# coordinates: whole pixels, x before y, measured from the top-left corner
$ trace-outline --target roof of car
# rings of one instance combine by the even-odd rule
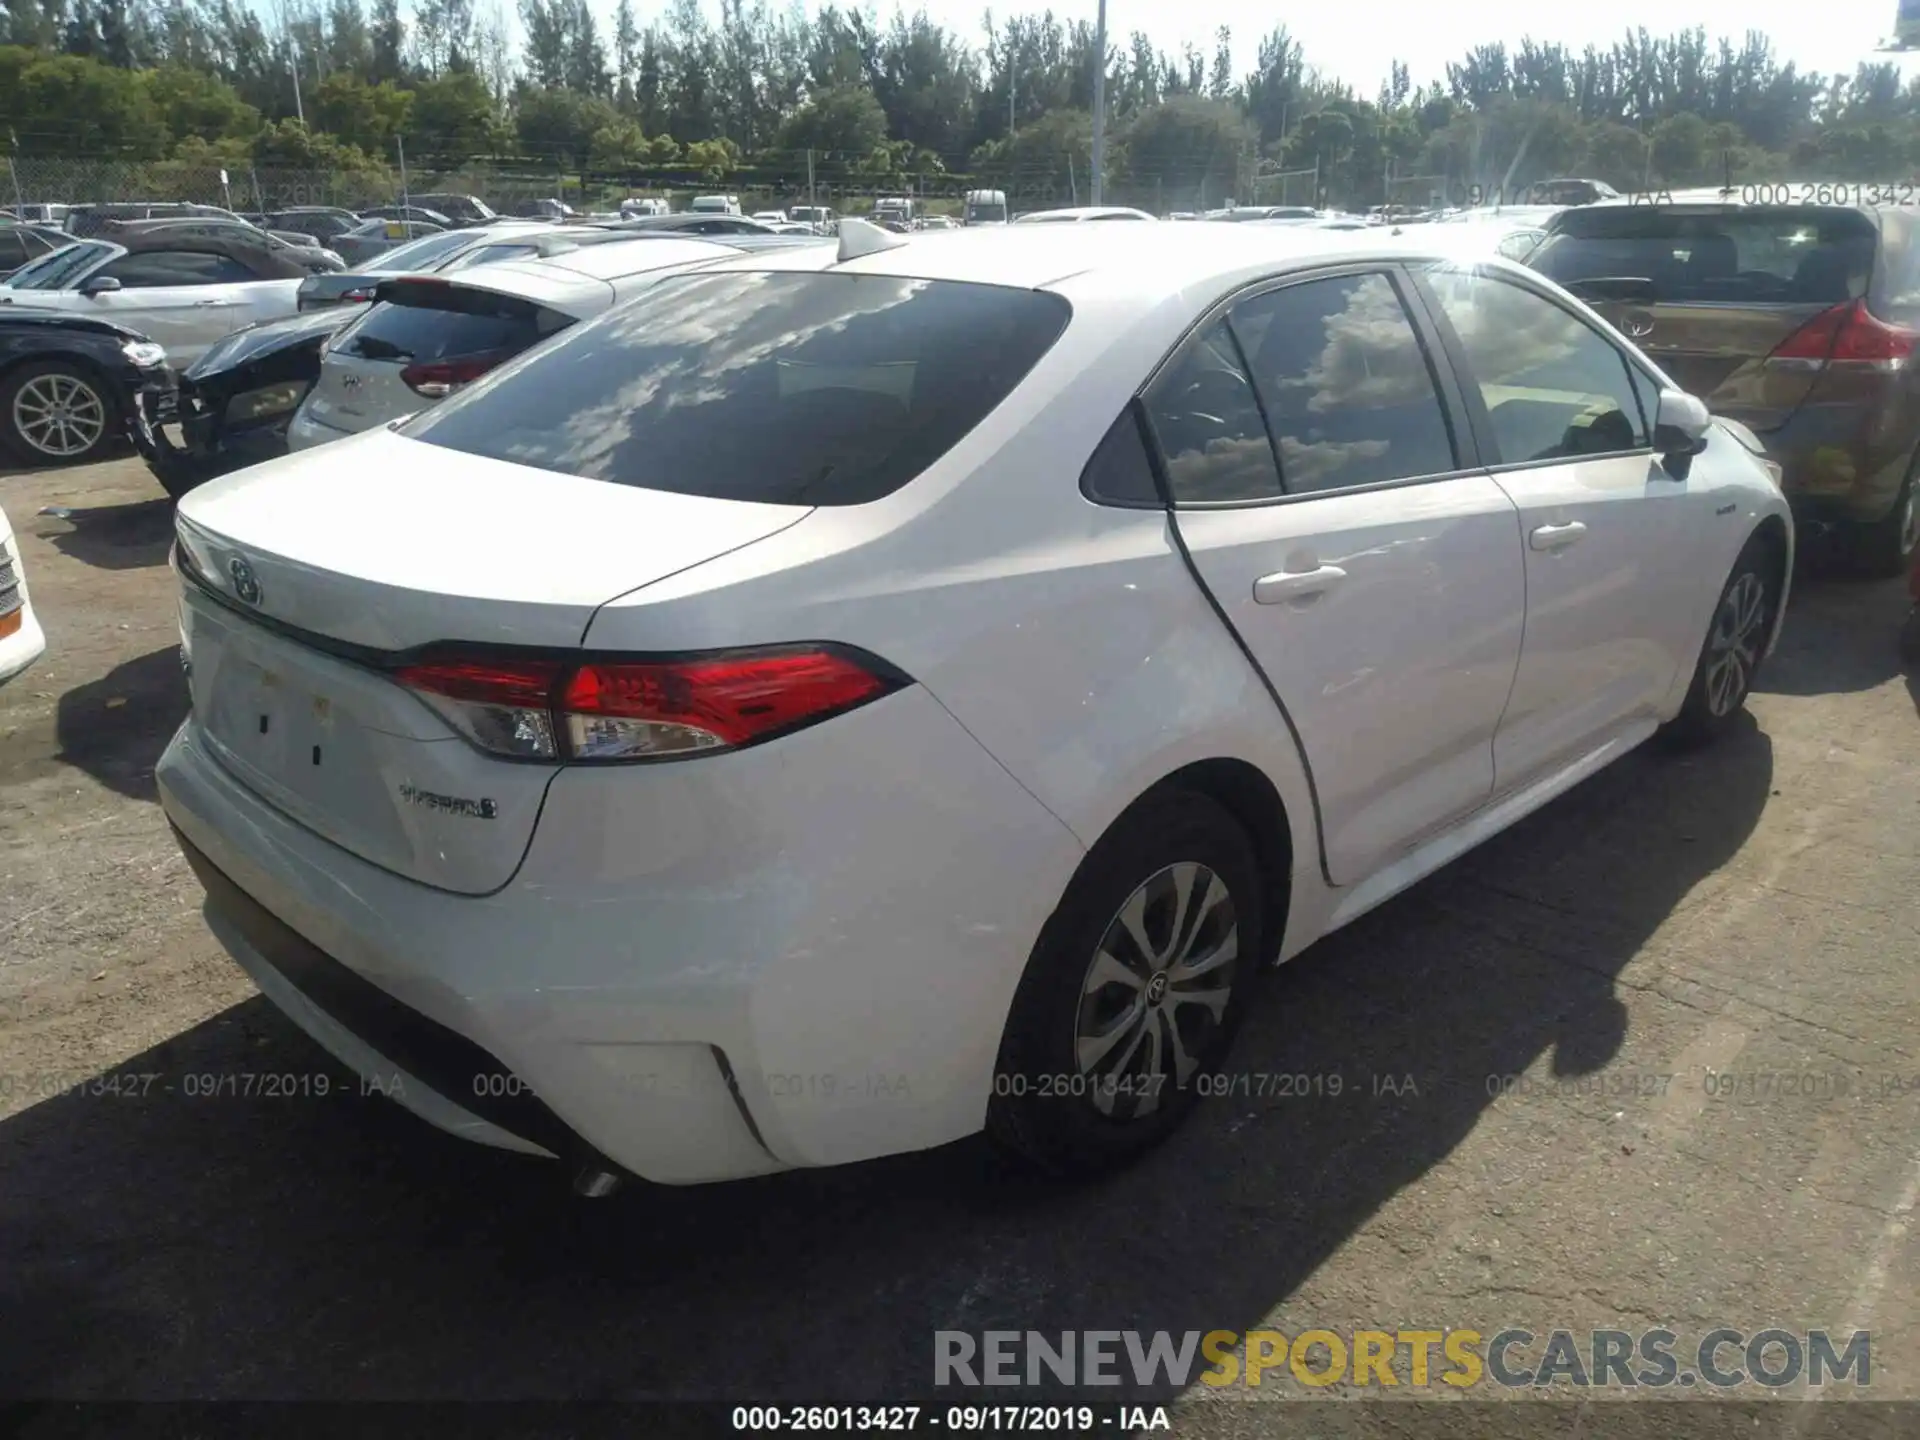
[[[247,266],[263,279],[303,279],[311,272],[306,264],[295,257],[300,247],[274,248],[266,244],[252,242],[238,228],[231,234],[180,233],[176,227],[127,227],[94,238],[99,242],[119,246],[129,253],[172,252],[207,253],[225,256]]]
[[[629,244],[609,243],[594,245],[543,258],[528,257],[477,265],[425,283],[450,283],[511,295],[561,309],[582,299],[604,297],[611,281],[678,265],[735,258],[741,252],[706,240],[649,240]],[[393,276],[390,283],[419,277]]]
[[[1016,222],[1033,223],[1058,223],[1070,221],[1083,221],[1104,216],[1135,216],[1147,221],[1154,218],[1146,212],[1129,207],[1105,206],[1087,206],[1083,207],[1068,207],[1029,212],[1018,217]]]
[[[820,270],[1043,288],[1072,277],[1104,270],[1126,279],[1144,303],[1242,271],[1373,255],[1401,259],[1420,245],[1391,235],[1385,226],[1358,231],[1329,230],[1311,226],[1129,224],[1100,226],[1092,232],[1076,226],[965,227],[928,239],[905,237],[902,244],[838,264],[832,247],[801,244],[782,251],[744,254],[718,268],[726,270]],[[1446,246],[1427,244],[1436,257],[1448,254]]]

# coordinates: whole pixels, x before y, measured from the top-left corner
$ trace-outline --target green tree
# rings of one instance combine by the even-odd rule
[[[371,85],[352,73],[340,72],[327,76],[307,102],[307,109],[317,128],[368,153],[384,157],[394,153],[393,137],[409,133],[415,95],[388,82]]]
[[[887,114],[870,91],[855,85],[838,85],[819,90],[783,124],[776,143],[780,149],[792,152],[809,150],[849,158],[868,155],[887,140]]]
[[[225,139],[249,139],[261,126],[260,112],[244,102],[232,87],[206,72],[171,65],[142,73],[139,77],[171,141],[181,141],[194,136],[210,141]]]
[[[459,71],[420,83],[412,92],[412,106],[405,138],[421,154],[463,158],[492,152],[500,137],[494,100],[484,81],[471,72]]]
[[[527,155],[566,161],[577,166],[588,163],[595,136],[602,130],[617,124],[621,117],[608,101],[563,89],[543,90],[523,88],[516,100],[514,122],[521,148]]]
[[[1138,112],[1122,137],[1128,175],[1136,188],[1150,188],[1162,197],[1186,195],[1196,186],[1212,197],[1224,197],[1237,187],[1242,161],[1253,139],[1253,131],[1238,108],[1224,102],[1192,96],[1180,96]]]

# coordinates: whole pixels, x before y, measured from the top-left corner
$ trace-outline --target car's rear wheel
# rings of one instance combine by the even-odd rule
[[[1237,1025],[1262,945],[1262,895],[1253,846],[1238,823],[1212,799],[1194,792],[1172,789],[1137,803],[1088,853],[1041,936],[1018,988],[1000,1051],[988,1113],[988,1135],[1002,1147],[1055,1174],[1090,1175],[1124,1162],[1163,1140],[1185,1117],[1204,1090]]]
[[[1723,587],[1698,658],[1692,682],[1681,711],[1663,732],[1669,740],[1685,747],[1712,742],[1733,727],[1746,704],[1760,660],[1766,648],[1780,592],[1779,561],[1773,547],[1759,535],[1746,544]]]
[[[10,372],[0,384],[0,437],[17,458],[32,464],[73,464],[99,459],[121,435],[119,409],[111,390],[95,374],[63,360],[30,361]]]
[[[1861,574],[1874,578],[1886,578],[1904,575],[1920,542],[1920,485],[1915,482],[1920,473],[1920,457],[1916,457],[1915,468],[1910,469],[1892,509],[1882,520],[1856,527],[1850,539],[1854,566]]]
[[[1900,654],[1906,665],[1920,667],[1920,604],[1916,604],[1909,612],[1903,625],[1900,636]]]

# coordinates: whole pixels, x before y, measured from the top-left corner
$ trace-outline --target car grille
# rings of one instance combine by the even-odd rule
[[[21,609],[24,604],[24,596],[15,559],[7,543],[0,540],[0,618],[9,615]]]

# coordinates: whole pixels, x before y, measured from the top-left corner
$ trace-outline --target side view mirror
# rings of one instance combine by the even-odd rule
[[[109,276],[94,276],[83,283],[79,290],[81,294],[90,298],[103,294],[117,292],[122,289],[121,282],[116,278]]]
[[[1692,457],[1704,449],[1712,417],[1704,402],[1697,397],[1677,389],[1665,388],[1660,393],[1653,437],[1653,448],[1676,478],[1685,479]]]

